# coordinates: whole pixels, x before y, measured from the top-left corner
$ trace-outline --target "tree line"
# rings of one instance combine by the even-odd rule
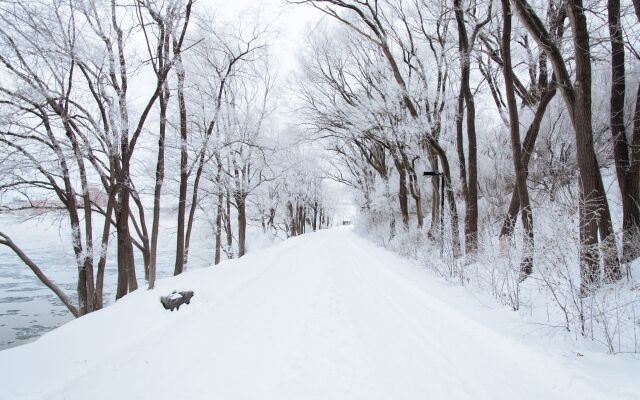
[[[149,290],[155,286],[162,210],[174,211],[176,228],[175,276],[183,272],[188,264],[195,223],[205,215],[211,220],[213,264],[246,254],[248,225],[260,227],[265,235],[287,237],[330,226],[331,206],[323,193],[323,177],[305,163],[304,157],[281,139],[274,118],[277,75],[268,46],[275,39],[268,22],[249,15],[241,25],[218,20],[205,5],[189,0],[72,1],[40,0],[28,2],[0,1],[0,115],[0,193],[3,197],[0,212],[20,215],[35,210],[41,215],[56,215],[68,227],[77,271],[76,293],[67,293],[12,239],[7,227],[0,228],[0,244],[7,246],[49,287],[76,318],[104,307],[105,269],[111,256],[117,265],[116,300],[137,289],[142,274]],[[142,258],[142,267],[136,265],[136,258]]]
[[[640,7],[639,1],[584,2],[580,0],[529,1],[523,0],[440,0],[290,0],[316,9],[326,16],[325,23],[310,34],[298,79],[301,107],[309,133],[336,155],[331,177],[354,188],[362,211],[374,225],[388,224],[388,240],[393,240],[400,228],[405,232],[425,226],[425,206],[429,201],[431,220],[426,234],[451,249],[453,257],[472,259],[478,254],[483,219],[490,226],[494,191],[510,200],[499,202],[500,241],[514,244],[514,232],[520,232],[520,282],[534,272],[535,235],[533,211],[553,202],[559,187],[578,188],[571,201],[578,207],[580,294],[589,295],[602,284],[621,280],[624,265],[638,257],[640,154],[640,87],[638,83]],[[622,205],[621,224],[614,220],[601,169],[612,166]],[[420,189],[425,169],[442,173],[444,185],[432,178],[430,194]],[[502,144],[510,148],[511,165],[491,166]],[[508,131],[507,142],[492,143],[497,131]],[[551,166],[541,175],[530,173],[546,163]],[[440,230],[440,213],[446,213],[447,229]],[[446,210],[440,206],[440,191],[444,191]]]

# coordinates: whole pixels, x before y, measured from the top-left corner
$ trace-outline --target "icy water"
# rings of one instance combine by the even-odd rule
[[[69,321],[74,318],[53,292],[41,283],[33,273],[11,250],[4,246],[0,246],[0,350],[24,344]],[[0,230],[11,235],[13,239],[40,268],[76,302],[76,267],[70,244],[63,229],[51,222],[33,221],[23,222],[3,215],[0,219]],[[174,229],[164,229],[164,236],[160,238],[158,250],[158,278],[169,276],[173,273],[175,249]],[[198,235],[194,235],[189,268],[197,268],[209,265],[212,255],[208,248],[209,237],[205,231]],[[115,262],[115,246],[111,243],[109,260],[105,274],[105,304],[113,303],[115,289],[117,269]],[[144,289],[144,275],[142,269],[142,259],[138,253],[136,263],[140,287]]]

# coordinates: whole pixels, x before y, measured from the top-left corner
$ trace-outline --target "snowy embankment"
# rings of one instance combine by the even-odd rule
[[[451,287],[411,264],[355,235],[351,229],[339,228],[299,237],[213,268],[188,272],[179,277],[162,279],[155,291],[138,291],[105,309],[62,326],[30,344],[0,352],[0,399],[116,399],[370,399],[638,399],[640,362],[632,356],[608,356],[592,353],[577,354],[566,345],[541,345],[540,337],[532,342],[509,327],[517,315],[499,308],[490,310],[460,288]],[[196,292],[191,304],[172,313],[163,309],[158,298],[173,289],[190,289]]]

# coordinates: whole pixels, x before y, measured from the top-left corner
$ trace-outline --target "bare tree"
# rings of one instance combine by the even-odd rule
[[[306,0],[302,1],[291,1],[291,3],[303,4],[309,4],[339,21],[351,29],[380,51],[389,68],[394,81],[397,86],[402,106],[414,121],[420,121],[420,113],[415,103],[409,94],[408,86],[391,46],[390,37],[385,24],[386,18],[377,2],[364,1],[360,2],[354,2],[338,0]],[[448,204],[452,213],[452,224],[457,224],[457,214],[455,214],[455,203],[454,194],[451,188],[451,175],[447,156],[444,150],[433,136],[426,134],[423,139],[436,153],[441,163],[445,180]],[[342,10],[355,16],[355,21],[341,15],[338,10]],[[459,252],[456,248],[458,228],[454,226],[454,253]]]
[[[640,196],[640,165],[638,161],[639,151],[631,145],[627,138],[624,115],[625,107],[626,82],[625,71],[625,55],[623,34],[621,22],[620,0],[608,0],[607,4],[608,16],[608,24],[611,48],[611,84],[610,107],[610,126],[613,139],[613,148],[618,184],[622,195],[623,215],[623,238],[622,259],[626,262],[631,261],[638,257],[635,248],[631,243],[633,238],[637,233],[640,226],[640,209],[638,203]]]
[[[459,51],[461,69],[460,90],[456,120],[457,139],[458,153],[463,176],[466,168],[466,179],[463,178],[466,209],[465,218],[465,248],[468,253],[473,253],[477,251],[478,231],[478,178],[477,155],[477,143],[475,121],[475,107],[474,96],[470,87],[471,57],[474,43],[479,32],[491,20],[491,1],[488,7],[487,17],[483,20],[476,23],[469,37],[467,31],[465,17],[465,11],[462,7],[461,0],[454,0],[453,5],[458,29]],[[465,165],[462,135],[462,120],[464,112],[462,107],[463,101],[466,108],[466,120],[468,151],[468,161]],[[478,8],[472,7],[474,11]]]
[[[529,200],[529,196],[527,186],[527,176],[520,137],[519,120],[514,84],[512,77],[511,46],[511,35],[512,31],[511,20],[511,12],[509,0],[501,0],[502,6],[503,27],[501,49],[502,47],[503,71],[509,115],[509,120],[512,154],[516,176],[516,190],[518,194],[524,234],[523,240],[524,244],[523,258],[520,270],[520,279],[523,280],[532,273],[533,265],[534,235],[533,226],[533,214]]]
[[[616,251],[614,246],[610,212],[594,150],[591,108],[591,62],[589,58],[589,38],[584,8],[581,1],[567,1],[566,8],[572,30],[576,75],[575,85],[571,80],[563,57],[559,49],[533,9],[525,0],[513,0],[513,4],[523,24],[545,52],[552,65],[571,118],[576,137],[578,162],[580,170],[580,225],[582,293],[587,295],[599,282],[598,232],[605,248],[605,277],[609,280],[619,279],[620,271],[615,255]]]

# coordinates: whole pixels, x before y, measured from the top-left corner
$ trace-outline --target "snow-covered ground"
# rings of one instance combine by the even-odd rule
[[[640,361],[630,355],[607,356],[590,352],[576,353],[577,343],[545,343],[538,336],[532,340],[513,324],[516,315],[501,308],[491,309],[464,291],[434,278],[429,272],[357,236],[350,228],[337,228],[288,240],[281,244],[211,268],[190,271],[178,277],[160,280],[155,291],[137,291],[103,310],[71,322],[29,344],[0,352],[0,399],[205,399],[518,399],[637,399],[640,392]],[[162,309],[158,297],[174,289],[190,289],[196,292],[191,304],[174,313]]]
[[[0,350],[26,343],[51,330],[73,319],[73,317],[62,303],[8,247],[0,246]],[[40,218],[24,220],[24,218],[0,215],[0,228],[4,228],[41,269],[75,301],[76,297],[77,274],[73,252],[70,245],[68,228],[51,218]],[[175,219],[169,214],[161,218],[162,233],[160,237],[158,271],[159,277],[171,276],[173,272],[175,249]],[[205,224],[196,225],[189,268],[199,268],[210,265],[213,256],[211,248],[212,236]],[[115,252],[116,248],[112,240],[105,276],[105,304],[114,301],[117,271]],[[144,287],[143,261],[140,253],[136,251],[139,286]],[[97,230],[102,228],[100,224],[96,224],[96,238],[101,234]]]

